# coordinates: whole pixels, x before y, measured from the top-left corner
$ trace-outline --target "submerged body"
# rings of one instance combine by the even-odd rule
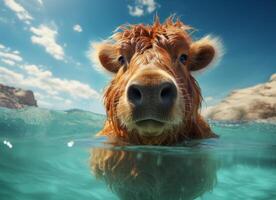
[[[154,151],[150,152],[145,152],[97,148],[92,151],[91,167],[97,178],[103,179],[107,184],[111,190],[117,194],[121,200],[192,200],[202,195],[206,192],[212,190],[216,182],[217,162],[207,153],[200,153],[196,155],[192,154],[185,154],[178,156],[154,153]]]
[[[189,34],[190,28],[178,20],[175,23],[171,17],[162,24],[156,19],[153,25],[131,25],[121,27],[121,31],[115,33],[109,41],[96,45],[96,55],[103,67],[114,74],[114,78],[108,86],[104,96],[104,101],[107,113],[107,119],[103,128],[98,135],[105,136],[116,146],[128,144],[137,145],[174,145],[186,140],[208,138],[216,136],[201,116],[199,112],[202,100],[200,88],[191,74],[192,71],[198,71],[206,68],[219,53],[218,40],[208,36],[198,41],[193,42]],[[176,200],[183,199],[194,199],[212,188],[216,179],[216,163],[206,154],[199,155],[197,159],[187,154],[185,158],[157,156],[129,151],[111,150],[98,148],[92,150],[91,167],[97,178],[103,179],[122,200],[137,199],[149,200],[166,199]]]

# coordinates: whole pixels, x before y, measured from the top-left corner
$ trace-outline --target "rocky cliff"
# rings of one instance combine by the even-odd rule
[[[276,73],[270,77],[270,79],[268,82],[251,87],[234,91],[222,101],[218,105],[210,107],[205,111],[204,111],[203,115],[207,118],[215,120],[232,120],[230,121],[244,120],[248,121],[255,120],[267,120],[271,121],[276,122]]]
[[[33,106],[37,107],[37,103],[34,97],[34,95],[32,91],[28,90],[24,90],[17,88],[6,86],[2,84],[0,84],[0,107],[4,107],[16,109],[22,108],[28,106]]]

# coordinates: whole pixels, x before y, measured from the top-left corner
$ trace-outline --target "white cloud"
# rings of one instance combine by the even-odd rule
[[[55,96],[63,94],[68,95],[73,98],[90,99],[96,99],[100,96],[97,92],[88,85],[80,82],[76,80],[61,79],[54,76],[51,72],[47,70],[43,70],[35,65],[24,65],[22,69],[26,72],[26,75],[24,76],[21,74],[10,70],[0,66],[0,82],[7,84],[24,87],[38,89],[43,91],[50,95],[55,95]]]
[[[13,51],[14,54],[19,54],[21,53],[17,50]]]
[[[144,11],[142,7],[134,6],[135,7],[128,5],[129,13],[130,15],[135,16],[140,16],[144,15]]]
[[[73,30],[77,32],[82,32],[82,27],[78,24],[77,24],[73,26]]]
[[[43,5],[43,1],[41,0],[37,0],[37,2],[41,5]]]
[[[53,56],[55,59],[60,60],[64,60],[64,51],[61,45],[58,44],[56,40],[58,33],[58,32],[45,25],[41,25],[37,28],[33,27],[30,28],[30,31],[35,35],[31,36],[31,41],[35,44],[37,44],[42,46],[45,48],[46,52]]]
[[[212,96],[209,96],[204,98],[205,100],[205,101],[209,102],[213,100],[214,98]]]
[[[44,107],[52,109],[60,109],[79,108],[87,110],[91,110],[103,113],[103,108],[99,102],[99,98],[100,96],[98,92],[89,86],[89,85],[76,80],[64,79],[57,77],[50,71],[45,69],[41,66],[26,64],[26,63],[21,56],[19,51],[11,49],[1,44],[0,53],[0,83],[25,89],[30,89],[35,92],[35,96],[38,101],[38,105]],[[17,66],[11,70],[3,64],[13,65]],[[1,61],[4,66],[3,68],[1,65]]]
[[[9,8],[16,13],[16,14],[19,19],[27,24],[30,24],[30,20],[31,20],[34,18],[28,13],[29,12],[25,10],[25,8],[14,0],[4,0],[4,2],[8,8]]]
[[[31,26],[29,29],[29,26],[25,28],[30,30],[30,32],[34,34],[31,37],[31,41],[35,44],[41,45],[45,48],[46,52],[53,56],[55,59],[60,60],[64,60],[64,51],[61,45],[58,44],[56,40],[58,34],[57,30],[53,29],[48,26],[44,25],[43,24],[38,27],[34,27],[32,26],[30,21],[34,19],[33,18],[25,9],[25,8],[14,0],[4,0],[6,6],[16,13],[17,17],[22,21]],[[37,1],[40,5],[44,5],[42,0],[37,0]],[[3,47],[1,46],[0,46],[1,49]]]
[[[22,57],[17,54],[16,54],[9,52],[1,52],[0,50],[0,57],[6,59],[8,59],[19,62],[23,60]]]
[[[14,66],[15,64],[16,63],[12,60],[6,59],[1,59],[1,61],[9,65]]]
[[[54,109],[68,109],[72,108],[73,105],[74,107],[74,102],[72,100],[68,99],[66,99],[60,96],[50,95],[45,95],[42,93],[38,92],[34,92],[34,95],[38,103],[39,108],[40,107],[44,107]]]
[[[8,47],[5,47],[5,45],[0,44],[0,61],[11,66],[14,66],[16,64],[20,64],[23,59],[20,55],[20,52],[16,50],[17,51],[10,51],[12,50]]]
[[[0,82],[2,83],[14,85],[22,82],[23,80],[23,75],[20,74],[12,71],[3,67],[0,67]]]
[[[52,73],[52,72],[45,70],[43,70],[39,68],[35,65],[24,65],[24,68],[27,73],[27,74],[35,76],[39,78],[40,79],[45,79],[49,78],[53,76]]]
[[[156,0],[135,0],[135,1],[134,5],[128,5],[129,14],[133,16],[138,17],[145,15],[147,13],[149,14],[153,12],[157,9],[158,5],[155,1]]]

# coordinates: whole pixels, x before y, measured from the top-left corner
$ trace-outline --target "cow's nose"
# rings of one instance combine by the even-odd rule
[[[131,84],[128,88],[127,93],[128,101],[134,105],[136,107],[146,107],[155,106],[159,107],[163,109],[169,109],[173,104],[177,96],[177,90],[175,84],[172,82],[164,82],[157,85],[149,85]]]

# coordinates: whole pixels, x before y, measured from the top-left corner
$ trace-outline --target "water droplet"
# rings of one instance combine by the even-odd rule
[[[4,139],[3,143],[10,148],[13,148],[13,146],[9,141],[5,140]]]
[[[67,145],[68,147],[72,147],[74,145],[74,141],[71,141],[67,143]]]

